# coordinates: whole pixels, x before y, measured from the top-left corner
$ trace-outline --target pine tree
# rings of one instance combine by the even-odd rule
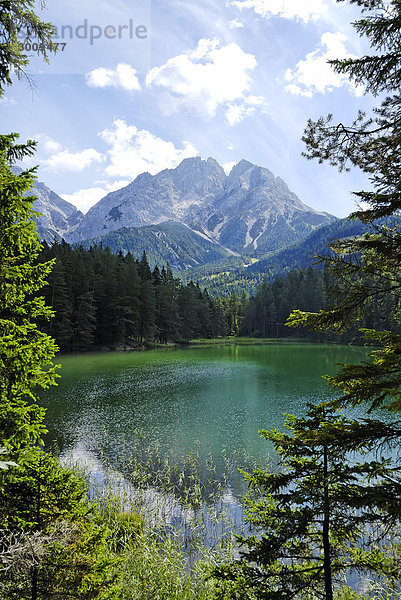
[[[104,588],[111,588],[112,583],[105,571],[110,563],[106,556],[106,529],[97,528],[89,515],[91,509],[86,498],[86,486],[82,479],[60,465],[59,461],[42,451],[44,427],[43,423],[44,411],[37,403],[38,390],[55,384],[56,366],[51,363],[58,348],[53,340],[39,329],[38,322],[48,321],[54,314],[37,293],[44,287],[51,272],[54,261],[37,262],[41,248],[33,218],[32,202],[36,199],[29,195],[35,180],[35,168],[15,174],[11,167],[16,161],[33,155],[35,143],[17,144],[18,134],[0,135],[0,453],[16,460],[0,461],[0,594],[3,600],[44,600],[50,597],[57,598],[78,597],[82,599],[112,597]],[[0,97],[13,74],[21,77],[29,61],[19,43],[18,34],[28,27],[28,39],[38,39],[38,54],[45,58],[54,28],[40,20],[33,11],[34,0],[2,1],[0,15]],[[29,558],[20,562],[14,558],[22,549]],[[21,563],[27,565],[21,574]]]
[[[114,329],[115,333],[114,338],[115,343],[127,343],[136,338],[138,334],[139,314],[139,305],[140,283],[136,265],[131,255],[125,257],[119,256],[117,271],[117,279],[115,305],[115,325]]]
[[[182,286],[179,292],[178,301],[180,318],[181,320],[181,335],[184,340],[192,340],[196,335],[198,324],[196,321],[198,306],[196,289],[192,281],[186,286]]]
[[[12,459],[19,463],[28,456],[32,445],[39,444],[44,431],[43,420],[44,411],[37,404],[37,391],[40,387],[45,388],[55,383],[56,369],[51,362],[58,348],[53,340],[38,329],[37,321],[50,319],[53,314],[40,297],[33,297],[44,286],[54,263],[35,264],[40,248],[35,225],[32,220],[32,203],[34,198],[26,195],[33,185],[35,168],[16,175],[11,169],[14,160],[32,154],[35,144],[19,145],[15,144],[18,135],[0,136],[0,221],[1,225],[0,248],[0,446],[8,451]]]
[[[179,338],[180,318],[178,312],[178,304],[177,300],[178,292],[178,282],[175,280],[170,267],[168,265],[166,269],[163,266],[160,276],[160,283],[156,291],[156,319],[159,341],[166,344],[169,340],[174,341]]]
[[[73,330],[72,320],[73,308],[73,301],[70,288],[66,284],[64,264],[60,260],[56,260],[51,274],[49,278],[49,284],[48,289],[43,291],[46,300],[56,313],[50,321],[47,331],[51,337],[55,338],[59,346],[62,351],[70,351],[72,346]]]
[[[212,325],[213,337],[224,337],[228,335],[228,323],[227,314],[228,310],[226,298],[221,297],[217,297],[214,301],[212,307],[211,321]]]
[[[327,265],[335,283],[327,310],[314,314],[296,311],[291,315],[289,326],[306,326],[318,331],[341,333],[376,307],[389,305],[396,319],[390,330],[379,331],[365,328],[364,333],[368,341],[380,348],[371,354],[371,361],[363,365],[347,365],[329,382],[344,391],[340,403],[355,404],[368,401],[372,407],[384,406],[397,411],[401,410],[401,337],[400,332],[401,310],[401,230],[382,224],[377,219],[394,215],[401,207],[401,135],[400,122],[401,100],[399,89],[401,82],[401,3],[397,0],[388,2],[355,0],[363,11],[363,18],[356,21],[355,28],[360,35],[368,38],[373,54],[354,59],[331,61],[336,71],[348,75],[355,84],[362,85],[375,96],[385,93],[385,97],[370,117],[360,111],[351,126],[332,125],[332,114],[315,122],[309,121],[304,138],[307,147],[306,156],[345,169],[356,166],[369,176],[373,190],[356,192],[356,196],[366,204],[350,217],[373,223],[375,233],[339,241],[331,245],[335,256],[319,257]]]
[[[47,64],[49,60],[49,53],[55,53],[56,49],[52,42],[52,37],[56,31],[52,24],[41,21],[34,11],[35,5],[34,0],[24,0],[2,1],[0,13],[0,37],[2,41],[0,48],[0,98],[3,94],[5,86],[12,84],[12,75],[16,75],[19,79],[26,77],[29,83],[33,85],[31,80],[27,74],[26,69],[29,63],[29,57],[25,52],[25,48],[20,42],[20,36],[24,35],[24,40],[31,42],[37,42],[37,53]]]
[[[36,294],[46,283],[54,262],[37,263],[40,247],[32,209],[33,197],[25,194],[33,187],[35,168],[16,175],[11,168],[13,160],[32,153],[34,144],[16,146],[13,142],[18,136],[0,136],[0,221],[1,225],[0,248],[0,445],[17,466],[9,463],[9,469],[0,471],[0,528],[3,537],[1,543],[3,552],[12,552],[14,536],[38,532],[43,526],[41,505],[32,503],[32,497],[28,493],[33,478],[38,476],[37,468],[38,462],[51,462],[50,468],[39,484],[46,489],[51,502],[47,503],[47,513],[54,523],[57,519],[57,511],[66,499],[51,487],[55,477],[60,475],[62,470],[58,462],[47,457],[40,449],[45,428],[43,424],[44,411],[37,403],[38,388],[46,388],[55,383],[56,367],[51,363],[58,348],[51,338],[39,330],[37,322],[51,318],[54,314]],[[38,566],[35,562],[27,574],[26,589],[22,588],[15,573],[11,570],[10,594],[9,598],[45,598],[38,591]],[[64,493],[73,488],[81,490],[76,498],[73,494],[66,500],[72,505],[77,503],[82,496],[84,485],[69,473],[65,473],[64,484]],[[7,572],[1,574],[1,580],[7,588]]]
[[[390,536],[398,531],[401,508],[400,503],[401,485],[396,476],[398,470],[389,460],[380,457],[363,461],[355,460],[355,452],[365,453],[373,448],[377,436],[397,437],[400,433],[401,422],[392,427],[379,421],[367,420],[361,423],[349,420],[326,405],[309,406],[306,417],[298,418],[288,415],[286,424],[291,434],[276,431],[261,431],[261,436],[272,442],[281,459],[278,470],[273,472],[260,468],[245,476],[254,494],[247,498],[247,519],[256,533],[240,538],[241,558],[233,563],[221,566],[214,573],[221,582],[216,598],[249,598],[271,600],[291,600],[297,598],[319,598],[333,600],[335,590],[343,588],[344,577],[352,572],[397,578],[399,574],[400,558],[397,552],[391,552],[383,538],[383,530]]]
[[[140,294],[140,309],[139,332],[139,341],[152,340],[156,332],[155,313],[155,290],[151,280],[145,279],[141,281]]]
[[[138,272],[141,279],[141,280],[146,281],[151,281],[152,279],[152,273],[148,262],[147,257],[145,250],[144,249],[141,260],[138,264]]]
[[[95,340],[96,320],[96,310],[94,300],[94,292],[89,290],[77,297],[76,302],[76,309],[73,315],[74,324],[73,335],[73,351],[78,352],[85,351],[91,348]]]
[[[100,345],[113,345],[115,338],[115,327],[117,318],[116,311],[117,275],[116,271],[117,259],[111,252],[109,248],[95,248],[93,269],[94,275],[93,281],[94,301],[96,308],[97,321],[96,324],[96,342]],[[88,280],[90,281],[91,277],[85,277],[86,281],[84,285],[88,286]],[[86,256],[81,257],[86,263]],[[82,274],[84,274],[84,267],[82,267]],[[90,269],[91,265],[87,267]]]

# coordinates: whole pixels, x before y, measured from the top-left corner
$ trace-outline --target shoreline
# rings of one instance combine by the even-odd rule
[[[375,348],[366,344],[361,344],[349,342],[328,340],[316,340],[304,338],[255,338],[233,337],[225,337],[227,338],[196,339],[183,343],[173,342],[169,342],[165,344],[157,343],[144,343],[140,345],[136,345],[122,344],[115,347],[101,346],[94,347],[82,352],[60,352],[55,356],[76,356],[97,353],[101,354],[114,353],[146,352],[158,350],[163,351],[168,351],[223,346],[268,346],[272,345],[303,344],[329,345],[336,346],[369,347]]]

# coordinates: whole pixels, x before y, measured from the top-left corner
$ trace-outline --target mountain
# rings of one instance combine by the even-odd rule
[[[37,222],[40,237],[48,242],[52,242],[54,238],[66,238],[80,223],[84,217],[83,213],[74,206],[63,199],[41,182],[37,182],[32,192],[37,198],[33,206],[34,210],[42,215],[34,220]]]
[[[211,201],[218,195],[226,178],[224,171],[213,158],[206,161],[199,159],[186,159],[175,169],[165,170],[154,176],[146,172],[140,175],[129,185],[119,190],[111,192],[90,209],[80,225],[68,239],[72,241],[78,241],[105,234],[126,227],[140,227],[159,224],[165,221],[174,221],[185,223],[188,210],[192,207],[201,205],[206,202]]]
[[[358,220],[351,220],[345,218],[324,226],[314,231],[302,241],[291,245],[263,258],[260,260],[250,265],[246,270],[250,273],[257,273],[266,274],[273,278],[279,275],[283,275],[294,269],[304,269],[316,263],[315,254],[322,256],[328,256],[332,251],[327,245],[334,240],[360,236],[366,233],[376,233],[375,225],[365,224]],[[379,219],[376,223],[377,226],[399,227],[401,224],[401,218],[396,216]]]
[[[294,269],[304,269],[315,264],[315,254],[324,255],[328,255],[331,251],[328,246],[331,241],[355,236],[359,236],[368,231],[369,227],[358,220],[349,220],[345,218],[323,226],[309,234],[306,238],[299,242],[294,243],[273,253],[262,258],[247,268],[249,273],[256,273],[271,274],[273,278],[279,275],[283,275]]]
[[[79,211],[76,207],[64,200],[43,183],[37,181],[29,194],[37,196],[33,206],[34,211],[40,213],[40,217],[34,217],[40,237],[48,242],[52,242],[55,238],[60,239],[67,236],[77,227],[84,217],[83,213]],[[13,167],[14,173],[19,173],[23,170],[18,167]]]
[[[315,230],[302,241],[292,244],[282,249],[264,256],[260,260],[250,259],[247,266],[237,257],[230,257],[222,259],[215,263],[197,267],[187,271],[184,277],[184,281],[192,280],[202,287],[206,287],[211,295],[215,296],[223,293],[230,294],[235,291],[240,296],[244,291],[253,296],[264,277],[271,282],[278,276],[284,276],[294,269],[305,269],[315,264],[315,254],[327,256],[331,251],[327,245],[333,240],[359,236],[367,232],[375,233],[375,228],[358,220],[351,220],[344,218],[323,226]],[[401,217],[394,216],[377,221],[377,225],[386,225],[390,227],[401,227]]]
[[[115,253],[121,250],[124,254],[129,252],[136,258],[140,259],[145,250],[148,260],[151,265],[164,265],[168,263],[173,269],[180,270],[188,269],[215,262],[232,254],[217,244],[211,241],[201,234],[192,230],[184,224],[170,221],[161,224],[137,228],[123,228],[105,235],[82,242],[85,248],[101,243]]]
[[[109,194],[92,207],[77,228],[67,236],[67,241],[76,242],[104,235],[125,228],[139,228],[149,225],[158,225],[166,221],[173,221],[187,225],[221,246],[239,254],[258,256],[281,248],[304,238],[318,226],[336,220],[333,216],[313,209],[304,204],[289,189],[283,180],[274,176],[269,170],[242,160],[226,175],[222,167],[212,157],[205,160],[198,157],[185,159],[176,169],[167,169],[153,176],[148,173],[143,173],[127,186]]]

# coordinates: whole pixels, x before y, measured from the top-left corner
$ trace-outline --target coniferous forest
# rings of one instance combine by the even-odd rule
[[[98,246],[86,250],[81,247],[74,248],[65,243],[56,242],[50,247],[45,242],[38,260],[42,262],[55,260],[53,269],[43,293],[47,304],[53,307],[54,315],[42,328],[54,338],[62,352],[80,352],[98,348],[134,347],[146,343],[183,343],[200,338],[209,339],[239,336],[254,338],[303,338],[319,341],[361,342],[362,337],[359,331],[360,327],[387,328],[398,328],[393,316],[391,297],[373,303],[358,324],[340,336],[309,331],[302,328],[290,329],[285,324],[291,312],[297,308],[305,311],[318,312],[326,307],[333,292],[334,281],[327,270],[313,269],[295,270],[283,277],[277,277],[272,284],[263,279],[255,295],[248,298],[247,294],[211,297],[206,288],[202,289],[191,282],[185,285],[173,273],[168,265],[150,269],[145,252],[140,260],[133,259],[132,255],[112,254],[109,249]]]

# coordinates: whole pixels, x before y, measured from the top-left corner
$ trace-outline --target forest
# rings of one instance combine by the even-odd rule
[[[264,277],[254,296],[248,298],[245,292],[239,298],[234,291],[230,296],[211,297],[206,288],[202,289],[191,281],[185,285],[175,276],[168,265],[150,269],[145,252],[140,261],[133,259],[132,254],[112,254],[108,248],[96,246],[86,250],[82,246],[72,247],[64,242],[56,242],[51,246],[45,243],[38,258],[39,262],[55,261],[47,286],[42,290],[47,304],[53,308],[54,316],[42,325],[43,330],[55,339],[62,352],[80,352],[98,348],[137,347],[145,343],[184,344],[194,339],[211,339],[238,336],[254,338],[302,338],[316,341],[361,342],[360,328],[398,328],[393,316],[391,297],[373,302],[359,322],[340,336],[309,331],[303,328],[291,329],[285,326],[290,313],[296,308],[306,311],[317,312],[328,307],[336,284],[327,270],[309,268],[294,270],[270,283]]]

